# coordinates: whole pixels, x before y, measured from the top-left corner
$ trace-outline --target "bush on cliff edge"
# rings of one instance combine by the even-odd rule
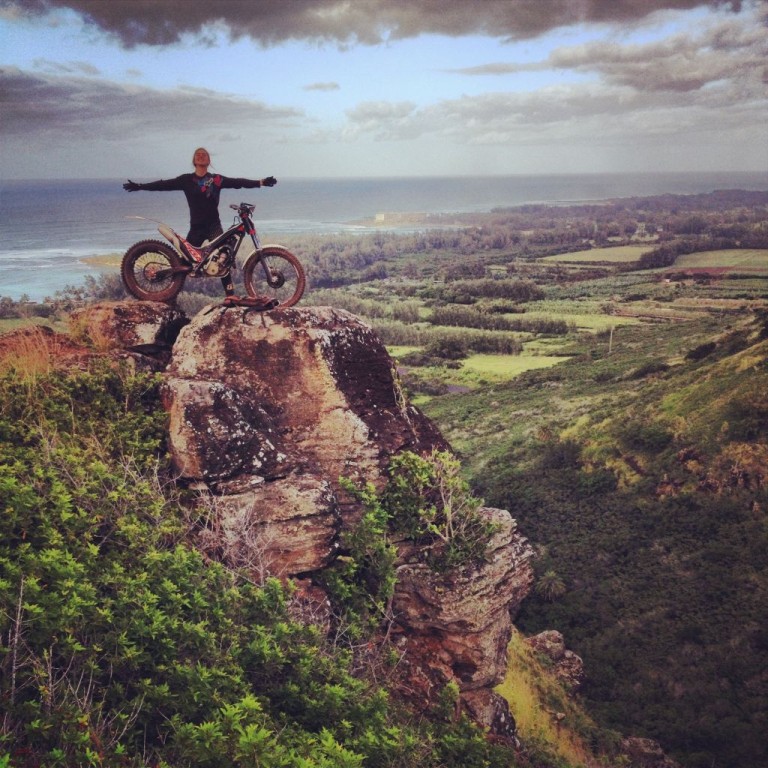
[[[289,591],[275,580],[260,586],[208,560],[187,542],[188,531],[174,484],[168,481],[163,460],[164,414],[157,406],[156,378],[103,365],[87,371],[47,373],[25,378],[11,368],[0,375],[0,619],[0,765],[27,766],[233,766],[244,765],[281,766],[514,766],[510,751],[490,744],[474,726],[441,715],[418,721],[373,682],[352,674],[349,655],[333,648],[315,627],[295,623],[288,614]]]

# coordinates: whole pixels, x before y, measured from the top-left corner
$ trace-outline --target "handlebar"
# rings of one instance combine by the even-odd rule
[[[238,204],[230,204],[229,207],[233,210],[238,211],[238,213],[247,212],[248,214],[252,213],[255,209],[255,205],[246,203],[242,203]]]

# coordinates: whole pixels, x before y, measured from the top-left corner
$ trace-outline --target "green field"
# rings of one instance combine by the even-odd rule
[[[397,359],[403,356],[412,352],[418,351],[421,347],[413,346],[387,346],[387,351],[391,357]]]
[[[672,269],[731,269],[735,271],[744,270],[768,275],[768,249],[733,249],[727,250],[705,251],[682,255],[677,258]]]
[[[454,368],[446,366],[400,367],[399,370],[408,385],[409,389],[415,389],[410,399],[413,403],[420,406],[429,401],[437,394],[469,392],[506,383],[526,372],[539,369],[549,368],[570,359],[566,356],[550,354],[532,354],[524,352],[519,355],[474,354],[461,361],[460,367]]]
[[[547,256],[541,260],[547,262],[581,263],[585,262],[594,263],[613,263],[622,264],[636,262],[643,254],[653,249],[647,245],[625,245],[621,246],[589,249],[577,252]]]
[[[575,330],[582,330],[592,332],[599,332],[607,330],[618,325],[628,325],[638,322],[637,318],[613,316],[600,311],[590,312],[579,312],[575,301],[570,308],[553,309],[540,311],[534,310],[526,313],[527,318],[544,320],[561,319],[574,326]]]
[[[515,356],[507,355],[475,354],[463,361],[463,370],[474,377],[475,375],[490,383],[508,380],[527,371],[543,368],[549,368],[570,358],[565,356],[524,354]]]

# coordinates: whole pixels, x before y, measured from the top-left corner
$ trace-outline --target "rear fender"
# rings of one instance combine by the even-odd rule
[[[177,251],[181,251],[181,246],[180,241],[178,235],[168,226],[163,224],[158,227],[158,231],[167,239],[171,242],[171,244],[175,247]]]

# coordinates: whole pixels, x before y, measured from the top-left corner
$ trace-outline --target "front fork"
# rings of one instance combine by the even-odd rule
[[[270,287],[274,287],[275,279],[266,260],[258,256],[261,249],[260,241],[255,231],[249,232],[255,248],[255,253],[264,272],[264,275],[267,283]]]

